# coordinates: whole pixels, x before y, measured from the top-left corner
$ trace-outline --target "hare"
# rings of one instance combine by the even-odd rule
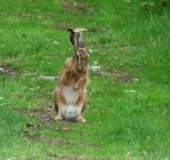
[[[78,33],[77,37],[76,34],[72,29],[68,29],[68,31],[69,39],[74,49],[74,55],[66,60],[64,65],[60,73],[59,78],[58,84],[55,90],[54,102],[56,113],[57,111],[57,117],[56,115],[55,120],[60,120],[64,119],[68,120],[77,119],[77,121],[86,122],[86,120],[82,115],[83,112],[85,108],[87,95],[86,85],[88,81],[88,59],[89,55],[87,54],[85,49],[84,46],[84,40],[82,34],[83,33]]]

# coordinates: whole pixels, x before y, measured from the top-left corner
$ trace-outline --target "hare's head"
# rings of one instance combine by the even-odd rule
[[[78,33],[77,37],[75,33],[72,29],[68,29],[69,39],[71,43],[74,48],[75,53],[73,57],[75,62],[76,62],[78,71],[82,71],[81,72],[87,71],[86,70],[88,66],[88,58],[89,56],[86,51],[84,47],[84,40],[82,34],[83,33]]]

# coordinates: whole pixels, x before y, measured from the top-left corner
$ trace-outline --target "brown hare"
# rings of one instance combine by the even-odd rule
[[[64,119],[69,120],[77,119],[77,120],[82,122],[86,122],[86,120],[82,115],[83,112],[85,108],[87,95],[86,86],[86,85],[88,81],[88,59],[89,55],[87,54],[85,49],[84,46],[84,40],[82,34],[83,33],[78,33],[77,37],[76,34],[72,29],[68,29],[69,40],[74,48],[74,55],[66,60],[64,65],[59,76],[59,79],[58,84],[55,90],[55,95],[54,99],[55,109],[57,113],[57,115],[55,118],[56,120],[60,120]]]

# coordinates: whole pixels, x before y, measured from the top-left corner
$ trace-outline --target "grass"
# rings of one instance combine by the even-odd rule
[[[0,159],[63,159],[79,158],[100,159],[169,159],[170,151],[169,147],[170,139],[170,114],[169,110],[170,106],[169,90],[170,86],[170,63],[169,45],[170,27],[169,17],[170,13],[169,2],[158,1],[154,0],[150,2],[146,1],[106,1],[92,1],[88,0],[85,2],[80,0],[62,1],[33,1],[23,0],[21,1],[1,1],[0,28],[1,39],[0,50],[0,114]],[[73,50],[68,41],[66,29],[69,27],[74,28],[80,27],[89,29],[84,34],[86,48],[90,55],[89,65],[92,66],[96,65],[102,67],[97,71],[90,70],[90,82],[88,85],[88,99],[87,110],[84,115],[88,121],[86,124],[66,122],[54,122],[53,118],[55,114],[52,109],[53,107],[53,92],[58,80],[42,79],[41,75],[48,76],[57,76],[59,73],[66,58],[73,54]],[[127,156],[128,151],[131,155]]]

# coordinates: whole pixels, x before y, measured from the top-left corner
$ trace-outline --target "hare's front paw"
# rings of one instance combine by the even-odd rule
[[[73,88],[75,90],[79,90],[80,88],[81,87],[77,84],[75,84]]]
[[[63,119],[62,118],[60,115],[59,115],[57,115],[54,119],[58,121]]]

